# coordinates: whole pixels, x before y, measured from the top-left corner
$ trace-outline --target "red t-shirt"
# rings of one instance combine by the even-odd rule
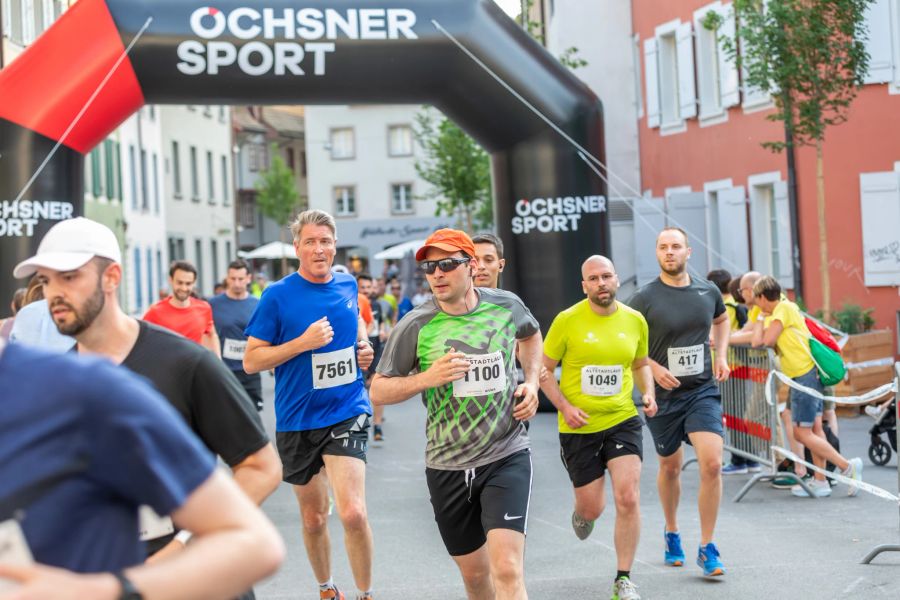
[[[160,301],[151,306],[142,319],[171,330],[199,344],[204,334],[208,334],[214,330],[214,324],[211,306],[205,301],[191,297],[189,306],[185,308],[180,308],[171,304],[168,298]]]
[[[371,325],[373,319],[373,315],[370,302],[367,297],[361,294],[358,294],[358,302],[360,314],[364,321],[367,326]]]

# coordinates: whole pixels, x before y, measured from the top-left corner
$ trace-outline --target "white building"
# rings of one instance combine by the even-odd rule
[[[191,106],[165,106],[159,108],[162,131],[162,153],[164,157],[165,218],[167,235],[168,260],[187,260],[197,267],[199,278],[198,293],[204,296],[211,295],[216,282],[223,281],[228,263],[235,258],[235,220],[233,204],[233,185],[231,127],[230,108],[223,106]]]
[[[416,114],[423,107],[408,105],[343,106],[306,106],[306,149],[310,208],[322,209],[334,215],[338,223],[338,254],[335,263],[348,264],[355,255],[373,275],[381,275],[384,263],[374,259],[374,253],[402,242],[424,238],[437,228],[455,225],[455,218],[435,217],[435,201],[418,199],[427,193],[430,186],[418,177],[414,167],[416,155],[420,150],[414,140],[413,128]]]

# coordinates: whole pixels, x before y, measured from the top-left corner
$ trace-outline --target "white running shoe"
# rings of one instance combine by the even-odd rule
[[[832,492],[830,485],[826,481],[810,480],[807,484],[812,491],[813,495],[818,498],[829,497]],[[791,490],[792,495],[798,497],[809,497],[809,495],[803,487],[798,484],[792,487]]]
[[[872,405],[868,405],[864,407],[865,413],[876,421],[880,419],[884,411],[878,406]]]
[[[849,464],[847,470],[842,474],[856,481],[862,481],[863,464],[862,459],[857,457],[849,460]],[[848,496],[855,497],[859,492],[859,487],[852,485],[848,487]]]

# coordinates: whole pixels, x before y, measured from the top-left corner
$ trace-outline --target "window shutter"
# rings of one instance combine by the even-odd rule
[[[738,105],[740,101],[740,85],[737,66],[735,60],[728,57],[721,39],[717,39],[721,103],[724,108]],[[736,36],[735,16],[733,8],[730,6],[720,7],[717,11],[723,22],[718,31],[718,36],[728,38],[734,43]]]
[[[749,253],[746,201],[745,187],[741,187],[717,190],[718,216],[718,223],[712,225],[719,227],[719,233],[721,261],[723,267],[736,276],[749,271]]]
[[[865,84],[875,84],[893,81],[893,57],[890,0],[875,0],[866,7],[865,23],[868,33],[868,38],[865,43],[866,49],[870,56],[868,71],[864,79]]]
[[[660,106],[658,72],[658,50],[657,41],[654,37],[644,41],[645,84],[646,92],[646,105],[647,123],[648,127],[653,128],[660,126]]]
[[[642,198],[635,198],[633,202],[634,216],[634,224],[633,228],[636,275],[637,285],[640,286],[654,280],[659,275],[659,267],[655,251],[655,241],[659,232],[665,225],[665,218],[664,205],[661,198]]]
[[[774,200],[776,215],[776,233],[779,251],[778,260],[779,282],[784,289],[794,289],[792,254],[793,250],[790,213],[787,186],[785,182],[776,182],[773,186]]]
[[[692,249],[692,255],[687,265],[692,275],[705,278],[709,269],[708,236],[706,228],[706,201],[704,192],[689,192],[685,193],[672,194],[667,200],[667,225],[683,228],[689,236],[689,245]]]
[[[679,112],[681,119],[686,119],[696,117],[697,113],[694,60],[693,32],[692,23],[688,22],[678,26],[676,37],[677,45],[677,64],[678,76]]]
[[[896,172],[860,173],[860,191],[864,277],[866,286],[887,286],[900,285],[900,226],[900,173]]]

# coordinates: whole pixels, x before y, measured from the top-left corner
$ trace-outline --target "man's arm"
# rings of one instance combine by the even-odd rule
[[[469,362],[465,360],[465,354],[458,352],[449,352],[433,363],[426,371],[410,375],[393,377],[375,373],[370,386],[370,398],[374,405],[386,405],[400,403],[430,388],[435,388],[463,378],[471,366]]]
[[[585,425],[588,420],[588,416],[586,412],[572,405],[565,397],[562,393],[554,374],[558,361],[549,357],[544,354],[542,357],[543,366],[546,370],[547,376],[542,378],[540,383],[541,389],[553,405],[562,415],[568,426],[573,429],[577,429]]]
[[[727,360],[727,355],[730,333],[730,322],[726,311],[717,316],[713,322],[713,339],[715,344],[716,358],[714,368],[714,375],[716,380],[721,382],[727,380],[730,373],[730,369]]]
[[[754,324],[752,346],[757,348],[764,347],[774,348],[778,340],[784,329],[782,322],[777,319],[773,319],[768,327],[764,327],[764,322],[761,314],[760,319]]]
[[[645,413],[648,417],[652,417],[658,412],[655,395],[655,383],[648,356],[634,360],[632,367],[633,379],[639,390],[642,395],[642,403],[644,407]]]
[[[250,336],[243,360],[243,366],[246,373],[251,374],[275,368],[304,352],[320,348],[330,343],[334,335],[332,327],[325,316],[311,324],[302,335],[294,339],[278,345],[273,345],[269,342]]]
[[[256,582],[274,573],[283,561],[285,551],[283,542],[274,527],[257,507],[222,473],[214,471],[172,515],[177,526],[196,532],[192,542],[185,551],[163,562],[126,569],[125,575],[141,593],[145,600],[193,600],[197,598],[224,600],[235,597],[249,589]],[[121,593],[121,586],[112,574],[77,574],[61,569],[39,565],[24,567],[0,565],[0,576],[20,583],[21,587],[5,596],[4,600],[30,600],[38,598],[50,600],[117,600]]]
[[[209,332],[202,335],[201,344],[216,355],[217,357],[221,358],[221,352],[220,339],[215,329],[213,329]]]
[[[277,488],[281,481],[282,473],[282,463],[276,451],[270,442],[259,450],[232,467],[234,480],[243,492],[257,505],[261,505]]]
[[[513,417],[519,420],[528,420],[536,414],[539,403],[538,394],[542,361],[542,350],[543,342],[540,330],[526,338],[517,340],[517,355],[524,371],[525,382],[517,387],[514,396],[521,398],[514,408]]]

